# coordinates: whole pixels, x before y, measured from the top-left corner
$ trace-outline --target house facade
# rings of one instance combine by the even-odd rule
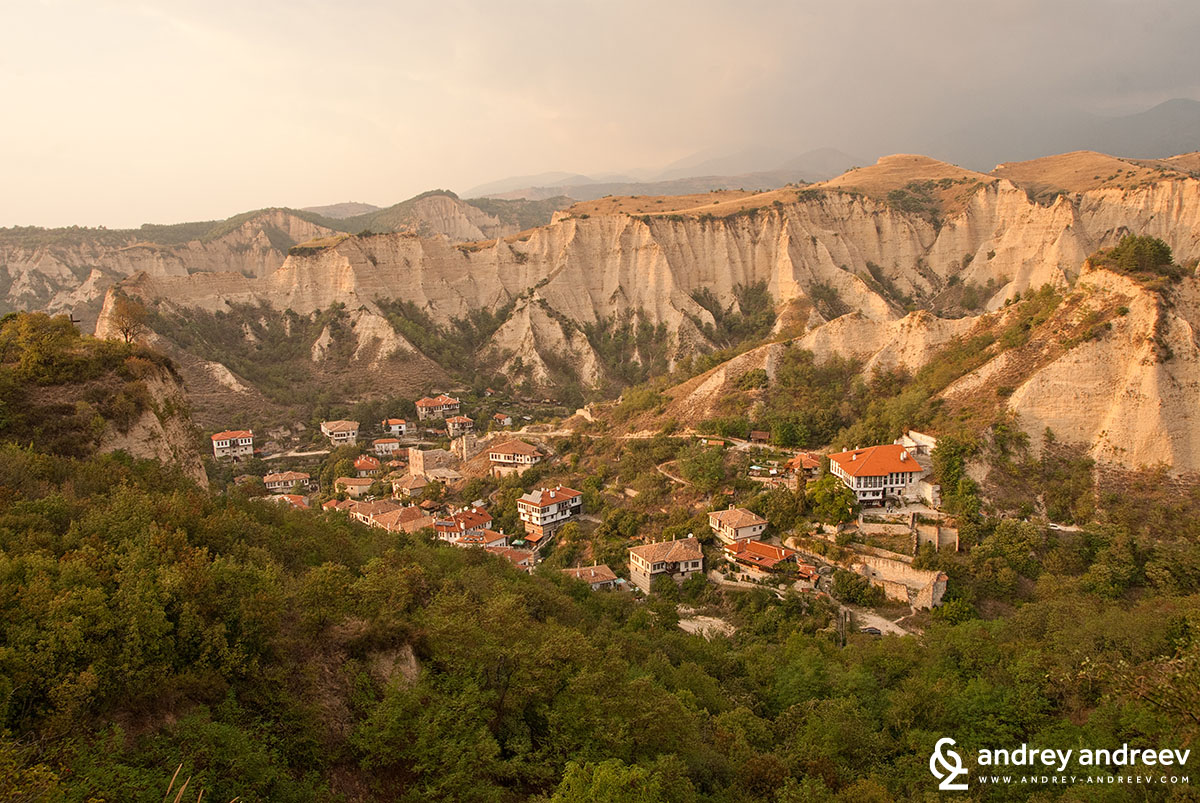
[[[510,415],[502,413],[495,413],[492,418],[493,424],[498,427],[511,427],[513,422]]]
[[[449,417],[445,420],[447,433],[450,438],[457,438],[474,430],[474,421],[470,417],[459,415]]]
[[[681,583],[689,577],[703,570],[703,553],[699,542],[693,536],[687,538],[642,545],[629,549],[629,567],[631,581],[645,593],[649,593],[654,579],[660,575],[665,575],[671,578],[677,583]]]
[[[783,564],[797,564],[798,553],[793,550],[754,540],[747,540],[724,545],[723,553],[726,560],[754,573],[769,573],[778,570]]]
[[[239,430],[235,431],[225,431],[216,433],[211,436],[214,457],[219,458],[236,459],[253,456],[253,432],[248,430]]]
[[[512,474],[520,474],[543,459],[543,455],[536,447],[519,440],[509,440],[488,448],[488,452],[491,472],[493,476],[506,476]]]
[[[374,477],[380,474],[382,467],[379,459],[370,455],[360,455],[354,462],[354,466],[357,476],[361,478],[366,477]]]
[[[461,509],[442,519],[435,521],[434,526],[438,539],[452,543],[456,543],[464,536],[482,533],[489,528],[493,520],[491,515],[481,508],[472,507]]]
[[[376,455],[382,458],[390,457],[399,451],[401,447],[399,439],[394,438],[383,438],[372,440],[372,449]]]
[[[359,423],[355,421],[342,420],[322,421],[321,428],[322,434],[329,439],[334,446],[357,443]]]
[[[423,421],[450,417],[458,415],[461,411],[461,400],[442,394],[435,397],[427,397],[420,399],[415,403],[418,414],[418,419]]]
[[[387,418],[381,421],[381,430],[388,435],[397,436],[404,436],[407,431],[407,423],[405,419],[397,418]]]
[[[304,472],[287,471],[268,474],[263,477],[263,483],[268,491],[281,492],[285,493],[298,484],[306,488],[310,486],[310,475]]]
[[[334,484],[335,492],[344,492],[350,497],[356,499],[366,494],[373,483],[373,480],[367,478],[347,477],[340,477],[335,480]]]
[[[518,516],[523,523],[527,536],[526,541],[533,544],[539,549],[545,545],[562,525],[573,516],[582,512],[582,492],[559,485],[552,489],[538,489],[524,495],[517,500]]]
[[[917,483],[926,472],[907,448],[899,444],[888,444],[830,454],[830,471],[855,493],[859,505],[882,505],[887,497],[914,497]]]
[[[760,538],[768,525],[767,521],[750,511],[743,508],[737,508],[732,506],[727,509],[709,513],[709,526],[723,543],[732,544],[737,542]]]

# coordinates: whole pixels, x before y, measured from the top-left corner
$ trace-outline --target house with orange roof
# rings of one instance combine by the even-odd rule
[[[297,509],[306,510],[310,508],[306,496],[295,494],[276,494],[269,497],[274,501],[288,504]]]
[[[213,452],[215,458],[228,458],[235,461],[242,457],[248,457],[253,456],[254,447],[253,442],[254,436],[252,431],[245,430],[215,432],[211,437]]]
[[[536,557],[534,552],[506,546],[499,547],[486,547],[486,551],[504,558],[508,560],[517,568],[527,573],[532,572],[536,562]]]
[[[573,516],[582,512],[582,492],[559,485],[554,488],[538,489],[530,492],[518,498],[517,505],[518,516],[523,523],[527,536],[525,540],[539,550],[553,538],[554,533]]]
[[[595,564],[591,566],[565,568],[560,571],[573,579],[587,583],[593,591],[604,589],[615,588],[619,585],[620,581],[611,568],[604,564]]]
[[[511,427],[513,422],[511,415],[504,413],[495,413],[492,418],[493,423],[495,426],[504,428]]]
[[[454,544],[460,547],[476,547],[485,548],[504,547],[508,546],[508,537],[504,533],[489,529],[476,532],[468,533],[460,537]]]
[[[484,509],[476,507],[460,509],[443,519],[435,521],[434,528],[439,540],[455,543],[464,536],[470,534],[480,533],[489,528],[493,520],[491,515]]]
[[[768,523],[765,519],[744,508],[738,508],[730,505],[727,509],[709,512],[709,526],[723,543],[729,544],[761,537]]]
[[[381,429],[385,434],[393,436],[404,436],[407,431],[407,423],[405,419],[399,418],[386,418],[381,421]]]
[[[775,571],[784,564],[796,564],[798,553],[793,550],[760,541],[747,540],[726,544],[723,548],[723,553],[727,561],[734,563],[753,572],[766,573]]]
[[[649,593],[654,578],[661,575],[669,576],[677,583],[681,583],[689,577],[703,570],[703,553],[699,542],[690,534],[687,538],[646,544],[629,548],[629,567],[631,581],[645,593]]]
[[[298,484],[304,487],[308,487],[310,483],[310,476],[307,472],[285,471],[265,475],[262,479],[267,490],[282,493],[286,492]]]
[[[415,404],[418,412],[418,419],[422,421],[456,416],[461,412],[461,400],[443,394],[433,397],[427,397],[417,400]]]
[[[847,451],[829,455],[831,472],[855,493],[858,503],[864,505],[882,505],[886,497],[905,497],[915,495],[915,487],[926,471],[907,447],[901,444],[888,444]]]
[[[378,475],[381,471],[381,461],[372,455],[360,455],[354,462],[354,467],[358,477],[373,477]]]
[[[372,440],[372,450],[378,457],[383,458],[390,457],[401,449],[401,445],[399,439],[394,437],[386,437]]]
[[[456,415],[445,419],[447,435],[451,438],[456,438],[461,436],[474,430],[474,422],[471,418],[461,415]]]

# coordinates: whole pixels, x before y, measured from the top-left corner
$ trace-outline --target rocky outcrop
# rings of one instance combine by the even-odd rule
[[[289,248],[296,243],[331,234],[331,230],[303,219],[284,210],[267,210],[244,220],[218,236],[195,239],[179,245],[159,245],[135,231],[121,233],[98,231],[90,235],[81,233],[55,238],[48,233],[43,243],[35,236],[0,235],[0,278],[6,277],[7,289],[0,303],[9,308],[73,313],[90,327],[94,322],[106,290],[115,283],[130,276],[184,277],[197,272],[219,272],[259,278],[271,274],[284,263]]]
[[[189,405],[182,384],[164,368],[141,380],[149,391],[151,407],[143,411],[136,421],[122,432],[108,424],[97,447],[97,453],[124,451],[137,458],[158,460],[166,464],[178,467],[184,474],[205,488],[209,484],[196,444],[196,436],[188,415]]]
[[[1186,279],[1176,292],[1180,301],[1169,304],[1125,277],[1103,270],[1084,272],[1076,288],[1089,295],[1088,308],[1117,303],[1129,311],[1112,319],[1112,329],[1073,347],[1057,359],[1032,373],[1013,392],[1007,404],[1037,447],[1047,427],[1058,440],[1085,445],[1096,460],[1134,468],[1162,464],[1180,472],[1200,472],[1200,353],[1196,333],[1200,320],[1200,286],[1195,278]]]

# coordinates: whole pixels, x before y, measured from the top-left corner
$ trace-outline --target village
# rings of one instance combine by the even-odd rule
[[[790,592],[841,601],[845,622],[870,635],[911,632],[913,614],[939,607],[947,589],[947,574],[913,566],[922,549],[959,551],[955,520],[939,511],[940,489],[930,479],[935,438],[912,430],[894,442],[824,453],[773,449],[768,432],[752,431],[746,440],[686,434],[680,439],[720,461],[739,465],[735,484],[685,504],[686,512],[662,505],[661,514],[694,515],[692,529],[642,527],[626,535],[619,549],[580,548],[596,530],[613,529],[600,517],[604,490],[626,503],[636,501],[640,491],[630,486],[606,488],[581,470],[578,453],[568,456],[571,432],[521,416],[502,409],[476,421],[459,397],[441,393],[415,400],[416,418],[387,417],[367,422],[339,419],[321,421],[319,431],[328,448],[263,455],[252,430],[228,430],[211,435],[213,460],[232,469],[234,486],[276,503],[348,517],[369,527],[491,553],[530,574],[544,562],[596,591],[615,591],[647,597],[698,582],[737,589],[763,589],[780,598]],[[810,494],[823,480],[841,499],[835,514],[801,527],[750,509],[743,500],[765,493]],[[661,482],[677,494],[688,486],[669,460],[655,466]],[[725,623],[698,615],[680,625],[695,632],[723,631]],[[260,475],[236,471],[252,461],[270,468]]]

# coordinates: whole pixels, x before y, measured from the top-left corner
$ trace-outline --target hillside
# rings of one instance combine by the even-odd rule
[[[1069,154],[1032,164],[1002,166],[993,177],[918,156],[893,156],[820,185],[759,193],[732,191],[688,196],[608,198],[578,203],[557,213],[552,223],[519,233],[458,244],[410,233],[333,237],[295,246],[278,270],[263,278],[225,273],[138,276],[125,282],[127,291],[147,301],[165,323],[158,334],[192,381],[212,387],[199,412],[204,416],[245,403],[211,382],[214,372],[232,371],[232,383],[256,387],[245,359],[230,354],[261,335],[250,334],[257,309],[290,310],[309,323],[340,304],[355,316],[353,329],[379,345],[372,351],[361,334],[349,334],[342,351],[314,347],[324,329],[305,325],[292,362],[293,376],[312,378],[312,387],[353,387],[356,394],[379,394],[395,383],[412,390],[438,382],[470,364],[474,376],[507,383],[527,393],[570,390],[570,403],[612,394],[631,381],[671,370],[689,357],[717,349],[749,347],[782,336],[802,336],[819,353],[848,353],[883,364],[903,357],[910,365],[975,318],[1046,284],[1063,290],[1075,284],[1086,257],[1132,231],[1164,238],[1184,265],[1200,257],[1200,181],[1180,170],[1121,162],[1123,179],[1084,186],[1072,182],[1100,165],[1089,155]],[[171,341],[170,331],[200,315],[227,315],[224,336],[194,347]],[[774,321],[751,331],[729,324],[744,311],[739,296],[757,288],[769,296]],[[1044,185],[1068,184],[1069,192],[1045,199]],[[887,357],[874,358],[871,343],[888,344]],[[185,351],[204,360],[203,373],[190,366]],[[341,355],[327,371],[317,365]]]
[[[516,500],[526,489],[557,481],[583,489],[590,520],[570,522],[531,574],[486,551],[438,542],[431,528],[410,534],[369,527],[341,513],[292,509],[233,484],[208,491],[180,470],[181,454],[149,461],[77,446],[139,410],[137,383],[171,365],[152,351],[79,335],[66,319],[23,314],[0,321],[0,641],[0,795],[29,802],[191,800],[380,803],[484,801],[818,801],[919,800],[935,794],[926,759],[939,735],[951,732],[965,750],[996,744],[1194,744],[1200,646],[1191,624],[1200,614],[1200,496],[1171,493],[1152,472],[1120,493],[1075,493],[1061,477],[1039,489],[1076,501],[1079,532],[962,510],[957,520],[962,550],[920,550],[911,565],[951,578],[941,607],[915,614],[882,602],[844,570],[818,594],[796,589],[786,574],[767,584],[716,583],[698,572],[680,586],[661,576],[650,594],[593,590],[559,570],[606,560],[624,578],[629,546],[696,533],[706,570],[723,563],[706,515],[734,500],[767,517],[781,537],[810,544],[821,517],[819,496],[750,487],[719,451],[667,434],[634,442],[610,436],[554,438],[551,458],[523,478],[479,479],[441,501],[457,506],[481,492],[499,522],[516,522]],[[1085,305],[1048,290],[1032,294],[991,320],[998,332],[1027,329],[1036,343],[1042,326]],[[805,394],[862,394],[846,376],[855,366],[817,367],[792,348],[780,369]],[[697,466],[715,468],[711,493],[677,487],[656,469],[668,461],[692,477]],[[1074,791],[1046,776],[1021,785],[1021,796],[1074,801]],[[1063,770],[1114,789],[1121,768],[1080,763]],[[898,615],[915,634],[872,634],[852,612],[891,623]],[[830,409],[810,395],[792,401],[792,412],[822,413]],[[697,614],[722,624],[720,632],[691,633]],[[822,542],[821,555],[833,563],[845,542]],[[1050,472],[1062,466],[1045,458],[1017,468]],[[1113,281],[1089,269],[1098,286]]]
[[[297,244],[348,232],[402,232],[467,241],[513,233],[549,222],[554,212],[567,204],[565,198],[539,202],[487,200],[466,202],[445,191],[433,191],[385,209],[340,204],[329,217],[319,212],[326,207],[303,210],[276,208],[243,213],[221,221],[207,221],[165,225],[147,224],[137,229],[117,230],[80,228],[46,229],[35,227],[0,229],[0,311],[33,310],[72,314],[92,329],[107,289],[123,279],[144,273],[150,276],[184,276],[195,273],[231,273],[260,278],[273,273]]]
[[[205,486],[206,480],[184,390],[174,366],[160,354],[139,346],[81,335],[66,317],[40,314],[11,314],[0,320],[0,440],[25,445],[41,453],[76,458],[119,451],[136,458],[159,460],[173,466],[188,478]]]

